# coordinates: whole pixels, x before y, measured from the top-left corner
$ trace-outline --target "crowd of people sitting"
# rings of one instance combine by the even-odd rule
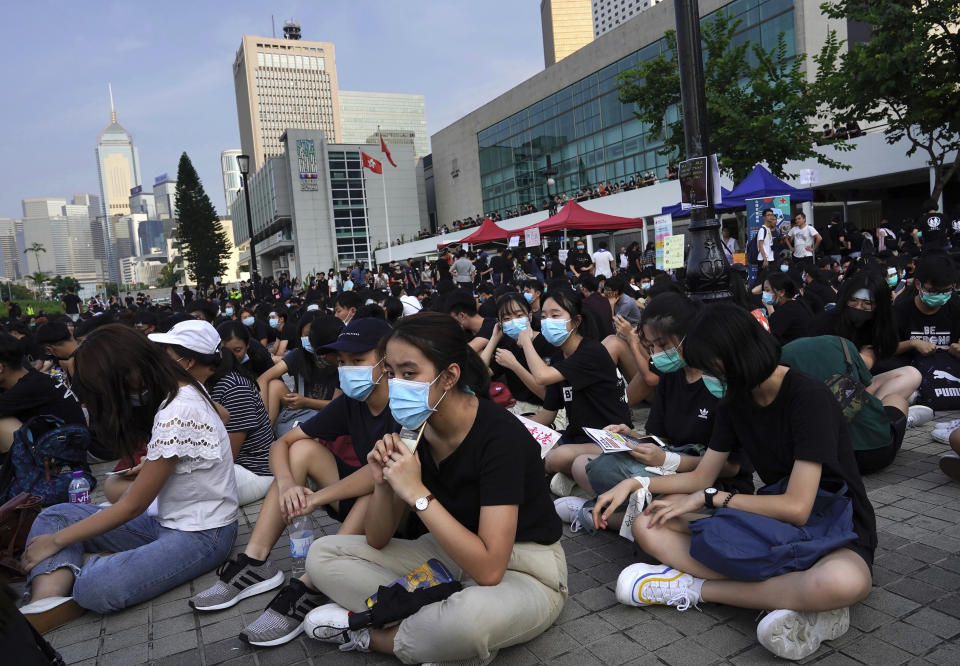
[[[934,211],[927,210],[909,232],[869,258],[828,225],[820,234],[798,214],[788,235],[776,235],[770,221],[747,249],[759,275],[751,284],[745,265],[730,270],[730,300],[706,305],[686,294],[681,273],[658,271],[638,245],[588,254],[582,240],[567,250],[443,254],[434,266],[400,265],[273,280],[203,293],[172,291],[169,304],[117,300],[77,314],[5,320],[0,340],[0,450],[8,451],[22,424],[41,413],[90,430],[89,456],[118,461],[104,488],[108,505],[54,504],[36,517],[21,562],[32,598],[19,610],[42,632],[89,610],[105,614],[138,604],[217,567],[218,581],[185,601],[198,613],[217,613],[255,595],[273,592],[262,613],[242,630],[241,639],[258,647],[280,646],[301,634],[351,650],[391,653],[405,663],[490,662],[500,649],[538,637],[561,615],[568,592],[561,523],[576,531],[613,530],[636,543],[639,557],[613,580],[617,600],[628,606],[667,605],[681,611],[713,603],[768,611],[756,628],[759,643],[779,657],[802,660],[849,628],[849,608],[870,593],[878,527],[861,477],[893,462],[907,430],[933,417],[920,380],[938,369],[960,377],[960,307],[957,272]],[[384,625],[358,624],[372,594],[428,562],[438,562],[459,584]],[[287,578],[269,555],[288,524],[321,508],[340,523],[337,533],[312,543],[303,576]],[[262,500],[264,505],[242,552],[231,558],[239,505]],[[940,460],[944,473],[960,480],[960,421],[934,434],[953,449]],[[803,544],[803,557],[772,548],[772,538]],[[633,422],[639,406],[650,408],[645,423]]]

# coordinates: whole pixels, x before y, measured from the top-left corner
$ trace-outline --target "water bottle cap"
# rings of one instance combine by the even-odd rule
[[[72,472],[72,478],[83,478],[84,474],[85,473],[81,470],[76,470]]]

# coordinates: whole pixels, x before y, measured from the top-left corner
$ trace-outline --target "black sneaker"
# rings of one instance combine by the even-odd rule
[[[282,588],[259,617],[244,629],[239,638],[248,644],[265,647],[281,645],[291,641],[303,631],[303,622],[306,614],[317,607],[330,601],[325,595],[308,589],[304,583],[298,579],[294,579]]]
[[[260,565],[253,565],[245,554],[240,554],[233,560],[228,560],[216,571],[221,578],[213,586],[193,596],[188,602],[191,607],[199,611],[209,611],[225,609],[233,606],[243,599],[272,590],[283,584],[284,576],[269,560]]]

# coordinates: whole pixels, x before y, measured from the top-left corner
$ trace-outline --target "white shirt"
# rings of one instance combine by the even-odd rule
[[[591,258],[594,265],[594,275],[599,276],[612,277],[612,273],[611,262],[614,260],[612,255],[607,249],[601,249],[595,252],[594,252]]]
[[[184,531],[200,531],[225,526],[237,520],[238,493],[229,436],[219,415],[206,396],[192,385],[181,387],[173,399],[163,404],[154,418],[151,437],[147,447],[146,460],[179,457],[176,466],[157,496],[159,522],[163,527]]]
[[[812,257],[814,252],[806,249],[809,246],[813,247],[817,236],[819,235],[811,224],[807,223],[803,228],[796,226],[792,227],[788,233],[793,241],[793,256],[797,258]]]
[[[725,240],[721,238],[723,246],[727,255],[728,259],[732,262],[733,256],[737,251],[737,240],[732,236]]]
[[[628,257],[626,253],[620,253],[619,257],[620,261],[620,268],[624,270],[628,269],[629,266],[628,261]]]
[[[758,230],[756,239],[760,241],[763,248],[762,254],[757,248],[757,260],[762,264],[766,256],[769,261],[773,261],[774,259],[772,252],[772,235],[770,229],[764,225]],[[756,241],[753,243],[756,245]]]
[[[419,313],[422,309],[422,305],[417,297],[405,294],[399,298],[399,299],[403,305],[403,316],[410,316]]]

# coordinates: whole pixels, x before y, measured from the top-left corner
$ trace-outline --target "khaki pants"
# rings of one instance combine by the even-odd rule
[[[354,612],[366,611],[365,600],[381,585],[386,585],[432,558],[440,559],[465,588],[442,602],[427,605],[402,622],[394,640],[394,653],[403,663],[435,662],[488,656],[494,650],[529,641],[547,630],[560,614],[567,597],[567,569],[564,554],[559,542],[549,546],[530,543],[515,543],[503,580],[497,586],[479,586],[464,573],[443,550],[431,534],[413,541],[394,539],[380,551],[368,546],[363,536],[328,536],[314,542],[307,557],[306,569],[312,582],[338,604]]]

